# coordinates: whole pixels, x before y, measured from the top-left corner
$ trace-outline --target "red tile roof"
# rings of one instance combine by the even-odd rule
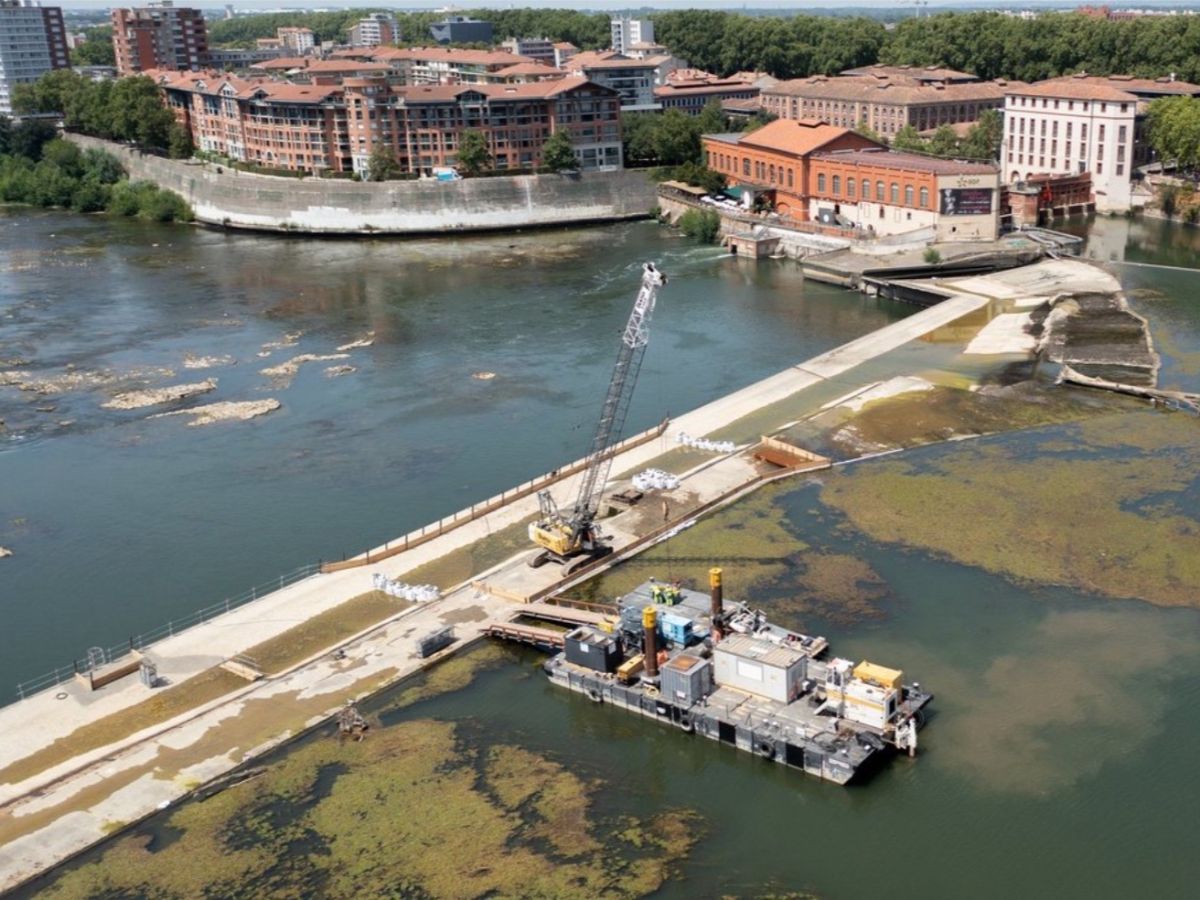
[[[833,150],[817,152],[812,155],[812,161],[829,161],[912,171],[928,172],[940,175],[997,174],[996,167],[989,164],[937,158],[911,153],[880,148],[876,150]]]
[[[811,153],[835,139],[850,133],[850,129],[830,125],[818,120],[807,119],[801,120],[778,119],[740,137],[739,143],[801,156]]]

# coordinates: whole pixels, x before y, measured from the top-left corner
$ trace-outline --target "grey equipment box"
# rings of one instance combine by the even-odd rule
[[[712,666],[710,661],[692,653],[679,653],[663,665],[660,672],[661,682],[661,695],[664,700],[680,707],[689,707],[706,697],[713,690]]]

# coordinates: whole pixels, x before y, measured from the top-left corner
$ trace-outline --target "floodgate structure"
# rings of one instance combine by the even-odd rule
[[[552,683],[625,710],[740,749],[842,785],[869,772],[896,748],[914,755],[925,708],[934,698],[917,684],[904,684],[902,672],[864,661],[857,664],[845,659],[820,660],[830,646],[825,638],[804,635],[769,622],[765,614],[743,603],[724,605],[720,569],[710,571],[711,597],[676,586],[647,582],[620,599],[611,619],[575,628],[563,637],[563,648],[543,666]]]

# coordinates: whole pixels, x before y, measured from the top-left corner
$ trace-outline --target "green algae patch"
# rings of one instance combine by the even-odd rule
[[[284,671],[319,653],[332,647],[371,627],[382,623],[413,604],[390,596],[381,591],[370,591],[331,608],[276,636],[246,650],[243,655],[254,661],[262,671],[270,675]]]
[[[176,685],[156,692],[142,702],[99,719],[81,727],[30,755],[14,762],[0,770],[0,783],[15,784],[48,769],[88,752],[125,739],[142,730],[163,723],[248,685],[244,679],[218,668],[214,667]]]
[[[700,835],[692,813],[671,810],[644,822],[589,822],[590,798],[602,785],[579,779],[556,762],[525,749],[506,746],[479,749],[462,741],[454,723],[419,719],[375,731],[363,742],[343,742],[331,737],[312,740],[293,749],[260,778],[231,788],[202,803],[188,803],[167,815],[155,835],[169,834],[169,841],[139,833],[116,839],[94,859],[66,870],[39,894],[52,899],[144,895],[164,898],[294,896],[530,897],[633,897],[658,890]],[[637,845],[623,835],[633,827],[648,836]]]
[[[864,620],[882,618],[883,612],[878,604],[887,594],[886,582],[867,562],[852,555],[828,552],[805,553],[799,558],[805,570],[794,578],[795,590],[793,594],[773,604],[772,611],[800,619],[815,616],[840,625],[846,625]]]
[[[459,548],[404,573],[403,581],[416,584],[432,584],[444,591],[469,580],[526,549],[533,550],[528,535],[528,525],[536,519],[536,514],[498,530],[486,537]]]
[[[406,687],[387,704],[387,710],[398,710],[429,699],[466,688],[481,671],[503,664],[511,659],[509,652],[496,643],[488,642],[478,646],[465,653],[459,653],[444,659],[426,671],[414,677]]]
[[[874,539],[927,550],[1021,581],[1062,585],[1113,598],[1134,598],[1165,606],[1200,606],[1200,523],[1193,515],[1200,459],[1200,429],[1194,419],[1181,415],[1142,413],[1035,433],[1021,444],[996,438],[941,448],[916,460],[894,459],[845,468],[827,478],[821,500],[842,512],[853,526]],[[1118,454],[1091,449],[1099,440],[1124,450]],[[1038,436],[1048,436],[1057,449],[1050,453],[1039,448]],[[1062,440],[1075,442],[1076,453],[1063,457]]]
[[[730,506],[704,517],[675,536],[622,563],[603,575],[590,581],[575,591],[583,599],[607,602],[632,590],[651,577],[664,581],[675,581],[703,590],[707,589],[709,567],[720,566],[725,568],[726,597],[734,601],[754,587],[774,581],[797,564],[794,556],[807,548],[788,528],[785,510],[775,502],[780,489],[767,487]]]
[[[989,387],[973,391],[938,385],[927,391],[907,393],[867,403],[860,412],[845,419],[825,437],[836,453],[846,457],[856,457],[869,453],[940,442],[956,438],[1002,432],[1076,420],[1111,409],[1112,397],[1084,394],[1078,391],[1024,383],[1008,387]]]

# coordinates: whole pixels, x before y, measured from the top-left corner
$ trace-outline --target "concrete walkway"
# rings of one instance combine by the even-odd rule
[[[333,714],[348,696],[367,695],[424,667],[415,654],[416,640],[445,623],[456,624],[461,646],[513,612],[503,595],[527,596],[554,585],[562,573],[557,567],[527,568],[524,553],[475,578],[499,589],[496,595],[467,584],[433,603],[412,608],[346,644],[346,659],[334,660],[326,650],[287,673],[254,684],[172,720],[74,758],[17,784],[0,785],[0,891],[23,881],[62,858],[104,838],[114,824],[137,820],[186,794],[191,787],[222,774],[248,757]],[[531,495],[393,558],[361,568],[313,576],[159,643],[147,651],[162,675],[176,684],[367,591],[376,571],[394,578],[534,515],[537,499]],[[676,434],[701,436],[889,352],[988,305],[990,297],[963,294],[736,392],[674,420],[662,437],[624,452],[614,460],[613,472],[634,471],[677,446]],[[148,700],[152,692],[132,676],[91,694],[76,684],[53,689],[0,709],[0,768],[25,757],[97,719]],[[693,508],[754,481],[754,469],[744,457],[734,455],[703,465],[682,479],[676,511]],[[637,508],[603,524],[621,547],[653,527]],[[577,488],[578,476],[557,483],[552,493],[564,506]],[[254,715],[238,715],[249,706]]]

